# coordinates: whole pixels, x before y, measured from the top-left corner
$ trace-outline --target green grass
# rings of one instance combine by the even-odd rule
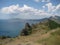
[[[50,20],[48,21],[49,25],[50,30],[51,29],[55,29],[59,27],[60,27],[60,24],[59,24],[54,21]]]
[[[60,36],[60,28],[56,29],[59,30],[50,34],[54,36],[56,36],[54,35],[59,36]]]
[[[43,39],[43,38],[37,41],[38,43],[42,43],[44,45],[60,45],[60,29],[59,28],[55,30],[58,30],[56,31],[51,33],[51,36],[47,38]]]
[[[46,42],[46,45],[60,45],[60,36],[53,36],[44,42]]]

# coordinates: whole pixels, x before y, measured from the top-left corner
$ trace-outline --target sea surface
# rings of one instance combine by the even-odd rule
[[[0,36],[6,36],[15,37],[19,35],[20,35],[20,34],[22,30],[25,26],[26,23],[29,23],[31,26],[31,24],[35,24],[40,22],[40,20],[36,21],[38,20],[0,20]]]

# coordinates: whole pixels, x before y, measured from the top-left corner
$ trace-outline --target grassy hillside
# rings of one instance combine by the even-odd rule
[[[58,31],[51,32],[50,35],[47,35],[50,37],[42,39],[37,41],[38,43],[42,43],[42,45],[60,45],[60,28],[56,28],[58,29],[54,29]]]
[[[39,33],[40,35],[44,35],[45,36],[46,34],[46,37],[42,37],[42,40],[41,38],[37,40],[36,40],[39,44],[46,45],[60,45],[60,24],[59,24],[52,20],[49,20],[45,22],[41,22],[34,25],[33,23],[32,28],[32,34]],[[38,37],[37,36],[37,38],[38,38]]]
[[[49,25],[50,30],[51,29],[55,29],[59,27],[60,27],[60,24],[59,24],[54,21],[50,20],[48,21]]]
[[[60,24],[56,23],[55,21],[49,20],[46,23],[45,22],[43,24],[40,24],[41,26],[40,28],[42,27],[42,25],[45,27],[41,29],[45,30],[45,34],[46,34],[46,31],[48,33],[50,32],[50,35],[48,35],[48,38],[43,38],[39,40],[37,42],[43,45],[60,45]],[[50,32],[50,31],[53,31],[53,32]],[[51,30],[49,31],[49,30]],[[46,30],[45,29],[46,29]]]
[[[45,22],[41,22],[36,24],[32,26],[32,31],[34,32],[36,30],[41,30],[39,31],[44,30],[46,32],[50,30],[57,29],[55,28],[60,28],[60,24],[59,24],[52,20],[46,20]],[[34,29],[35,29],[35,30],[34,31]]]
[[[1,37],[0,42],[1,42],[0,45],[60,45],[60,24],[56,23],[57,22],[50,20],[49,20],[35,24],[29,25],[30,24],[26,23],[25,27],[22,32],[23,36],[19,36],[14,38],[10,38],[3,36],[5,37]]]

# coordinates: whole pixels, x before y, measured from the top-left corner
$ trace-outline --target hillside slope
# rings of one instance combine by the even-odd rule
[[[30,27],[32,27],[31,31],[32,29],[32,33],[30,35],[24,36],[19,36],[15,38],[8,38],[0,40],[1,44],[0,45],[60,45],[60,24],[59,24],[52,20],[46,20],[46,21],[35,24],[34,24]],[[58,42],[58,40],[59,40],[59,41]]]

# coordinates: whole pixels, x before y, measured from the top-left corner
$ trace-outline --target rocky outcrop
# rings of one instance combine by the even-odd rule
[[[60,27],[60,24],[54,21],[54,20],[49,19],[47,20],[46,20],[36,24],[32,24],[31,27],[29,23],[27,23],[25,24],[25,28],[22,30],[21,35],[25,35],[25,36],[30,34],[35,31],[33,30],[36,29],[36,28],[45,30],[46,29],[50,30],[55,29],[59,27]]]
[[[26,36],[32,33],[32,29],[30,25],[28,24],[30,23],[26,23],[25,26],[26,27],[22,30],[21,35],[22,35]]]

